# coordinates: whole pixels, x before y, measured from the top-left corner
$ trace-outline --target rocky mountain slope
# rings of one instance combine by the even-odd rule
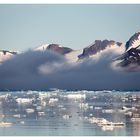
[[[124,67],[132,65],[139,66],[140,66],[140,32],[137,33],[136,33],[126,42],[125,46],[126,50],[125,53],[118,57],[116,60],[117,62],[119,59],[120,63],[119,61],[118,65]]]
[[[95,40],[95,42],[87,47],[83,49],[83,53],[78,56],[80,58],[78,59],[88,58],[93,55],[95,55],[95,54],[104,50],[107,48],[112,47],[119,47],[123,44],[119,42],[116,42],[112,40],[108,41],[110,40],[102,40],[104,41],[99,40]]]

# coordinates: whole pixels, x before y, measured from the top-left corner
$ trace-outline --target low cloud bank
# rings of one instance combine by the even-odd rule
[[[33,51],[29,51],[22,54],[16,56],[11,59],[4,62],[0,67],[0,90],[47,90],[51,88],[55,88],[71,90],[113,90],[140,90],[140,85],[139,87],[140,79],[140,72],[125,72],[119,69],[115,68],[115,66],[111,65],[112,60],[117,54],[110,51],[103,54],[96,60],[93,58],[82,61],[75,63],[70,63],[62,56],[52,52],[46,51],[47,52]]]

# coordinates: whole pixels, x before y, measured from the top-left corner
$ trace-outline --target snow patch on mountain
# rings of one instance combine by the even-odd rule
[[[79,58],[78,57],[81,53],[82,55],[83,50],[73,50],[75,51],[71,51],[70,53],[65,54],[66,60],[67,58],[69,62],[77,62]]]
[[[49,44],[44,44],[34,49],[36,51],[45,51],[47,48]]]

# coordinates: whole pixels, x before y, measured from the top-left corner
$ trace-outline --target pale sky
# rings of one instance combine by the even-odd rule
[[[21,51],[26,50],[30,48],[34,48],[43,44],[50,43],[57,43],[69,48],[78,49],[83,48],[94,42],[94,40],[101,39],[99,40],[107,39],[111,39],[116,41],[125,42],[136,32],[140,30],[140,4],[134,5],[127,5],[125,4],[121,5],[111,4],[113,5],[106,4],[98,5],[92,4],[88,5],[82,4],[76,4],[72,5],[72,4],[40,5],[24,5],[26,4],[20,5],[2,5],[1,3],[0,8],[0,49],[11,50],[16,50]]]

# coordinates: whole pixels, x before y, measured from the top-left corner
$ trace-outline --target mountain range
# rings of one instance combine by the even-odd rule
[[[52,51],[61,55],[62,55],[71,62],[74,62],[83,61],[86,59],[90,58],[95,59],[95,56],[106,51],[106,50],[113,49],[116,53],[116,58],[111,61],[117,63],[117,66],[122,67],[126,67],[132,65],[135,67],[140,66],[140,32],[136,32],[126,43],[118,42],[117,42],[113,40],[95,40],[93,43],[86,47],[80,50],[74,50],[70,48],[62,46],[58,44],[44,44],[32,50],[35,51],[43,51],[41,52],[48,51]],[[23,52],[18,52],[6,50],[0,50],[0,63],[2,63],[7,60],[18,54],[22,53]],[[131,68],[132,70],[132,67]]]

